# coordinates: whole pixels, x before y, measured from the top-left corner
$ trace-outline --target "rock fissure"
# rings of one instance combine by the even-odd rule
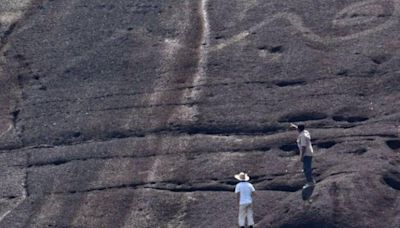
[[[194,156],[206,154],[230,153],[243,153],[248,154],[254,152],[254,153],[265,152],[271,149],[268,147],[260,147],[258,148],[256,147],[252,149],[234,149],[227,151],[197,151],[199,152],[194,151],[190,153],[181,154],[173,153],[156,154],[140,155],[137,156],[133,155],[111,156],[99,157],[101,156],[96,157],[90,156],[73,159],[61,158],[48,161],[38,162],[34,162],[30,163],[26,166],[17,166],[20,167],[35,168],[49,166],[58,166],[73,162],[86,161],[97,161],[102,160],[104,161],[116,159],[134,159],[151,158],[169,156],[176,156],[180,155],[185,156]]]
[[[172,182],[156,182],[144,183],[128,184],[124,184],[113,186],[108,186],[93,188],[82,190],[70,190],[63,192],[49,192],[45,193],[43,194],[47,195],[84,194],[97,192],[102,191],[109,191],[121,189],[150,189],[166,191],[181,193],[200,192],[233,192],[235,188],[235,184],[224,184],[224,180],[222,183],[198,183],[184,184]],[[274,185],[275,186],[258,189],[256,191],[269,191],[292,192],[296,192],[301,189],[302,189],[302,185],[296,186],[289,186],[284,185],[280,186]],[[44,193],[36,193],[37,194],[42,194]]]
[[[56,103],[62,103],[67,102],[72,103],[86,101],[96,100],[100,100],[104,101],[109,98],[122,97],[146,96],[150,96],[155,94],[171,92],[176,92],[190,90],[203,87],[208,88],[212,87],[225,86],[245,84],[261,84],[263,85],[268,84],[273,85],[273,82],[267,81],[241,81],[237,82],[223,82],[219,83],[207,84],[208,83],[186,86],[181,86],[169,89],[159,90],[155,90],[151,92],[147,92],[117,93],[98,96],[79,98],[66,98],[54,100],[44,100],[37,102],[24,104],[28,107]],[[148,106],[136,106],[139,107],[148,108],[153,107],[152,105]],[[197,101],[192,103],[198,103]],[[156,107],[160,105],[155,105]],[[136,107],[135,105],[131,107]]]
[[[189,130],[185,131],[179,130],[179,126],[173,130],[161,129],[150,131],[146,133],[142,132],[133,133],[121,134],[117,137],[113,137],[102,139],[103,140],[87,139],[79,142],[75,142],[60,144],[51,144],[29,145],[8,146],[3,149],[0,154],[5,153],[9,153],[9,151],[15,151],[37,149],[44,148],[54,148],[70,146],[75,146],[89,144],[109,142],[115,140],[125,139],[130,138],[142,138],[148,136],[154,136],[161,135],[168,136],[203,135],[211,135],[228,137],[233,136],[262,136],[263,131],[257,132],[256,130],[252,130],[250,134],[244,131],[236,131],[235,135],[233,131],[226,131],[223,133],[217,129],[209,131],[205,130],[199,131],[194,128],[194,130]],[[320,141],[327,140],[348,138],[357,137],[371,137],[394,138],[398,138],[398,136],[393,134],[387,133],[389,134],[351,134],[340,136],[335,136],[327,138],[316,138],[312,141]],[[284,151],[288,151],[295,150],[297,146],[294,144],[282,145],[280,149]],[[262,150],[266,151],[271,147],[267,146]],[[267,130],[266,133],[273,133],[273,130]],[[268,134],[265,136],[271,136],[272,134]],[[276,133],[276,131],[274,134],[280,134],[280,132]]]

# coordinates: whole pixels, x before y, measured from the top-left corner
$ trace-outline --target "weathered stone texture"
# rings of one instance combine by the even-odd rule
[[[301,228],[399,227],[400,156],[399,88],[400,78],[400,0],[334,0],[330,1],[314,0],[288,1],[231,0],[0,0],[0,227],[236,227],[237,204],[233,190],[236,182],[232,176],[239,171],[248,171],[258,192],[255,198],[255,217],[258,227]],[[290,122],[305,122],[312,136],[315,150],[314,172],[318,182],[310,203],[302,200],[301,191],[304,180],[296,150],[296,132],[287,130]]]

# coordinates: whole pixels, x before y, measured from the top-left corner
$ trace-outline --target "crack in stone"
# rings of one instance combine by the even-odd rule
[[[61,195],[80,194],[84,194],[96,192],[101,191],[108,191],[122,189],[150,189],[157,190],[174,192],[179,193],[204,192],[233,192],[235,187],[236,182],[231,184],[226,184],[224,181],[220,182],[214,182],[208,183],[195,183],[185,184],[173,182],[160,182],[138,183],[124,184],[112,186],[108,186],[93,188],[82,190],[73,190],[62,192],[63,191],[53,192],[46,192],[42,195]],[[280,189],[272,187],[268,188],[259,189],[256,191],[272,191],[295,192],[291,189],[286,189],[284,188]],[[300,190],[302,186],[300,188],[296,188],[296,191]]]
[[[214,183],[195,184],[191,186],[187,184],[182,184],[171,182],[150,182],[148,183],[138,183],[124,184],[112,186],[108,186],[93,188],[82,190],[73,190],[62,192],[58,192],[46,193],[43,195],[53,195],[51,194],[58,195],[73,194],[86,193],[90,193],[100,191],[105,191],[130,188],[131,189],[149,189],[162,190],[174,192],[193,192],[200,191],[204,192],[213,191],[213,192],[218,191],[233,191],[234,186],[230,186],[222,184]]]
[[[96,188],[85,190],[74,191],[60,192],[48,193],[44,195],[59,195],[80,194],[84,194],[96,192],[101,191],[108,191],[120,189],[136,189],[134,190],[143,189],[148,189],[173,192],[178,193],[206,192],[234,192],[235,186],[231,186],[213,185],[211,184],[207,186],[198,186],[192,187],[184,185],[177,185],[173,187],[165,185],[166,186],[142,185],[133,185],[127,184],[129,185],[125,185],[106,187]],[[257,191],[263,191],[284,192],[293,193],[298,191],[302,189],[302,186],[298,187],[293,187],[295,190],[291,188],[284,188],[274,187],[261,189],[257,189]]]
[[[35,195],[62,195],[81,194],[85,194],[103,191],[108,191],[122,189],[149,189],[174,192],[179,193],[204,192],[233,192],[237,181],[226,179],[219,180],[213,180],[209,182],[201,182],[195,181],[191,183],[183,183],[171,181],[149,182],[143,182],[122,184],[113,186],[107,186],[92,188],[81,190],[75,190],[51,192],[37,193]],[[275,191],[291,193],[295,193],[302,189],[302,184],[287,185],[276,183],[270,183],[272,184],[257,189],[257,191]],[[275,174],[255,176],[254,175],[252,183],[255,184],[265,181],[273,181],[273,179],[268,179],[268,177],[275,177],[287,175],[289,173],[275,173]],[[349,174],[356,173],[356,171],[343,171],[329,174],[326,178],[317,182],[322,182],[324,179],[343,174]],[[30,195],[26,194],[25,198]]]
[[[329,174],[328,177],[329,177],[345,174],[349,174],[358,173],[355,171],[340,171],[342,172],[337,172]]]
[[[184,106],[188,106],[190,107],[201,103],[197,102],[185,102],[183,103],[164,103],[148,105],[132,105],[117,107],[112,107],[100,109],[90,109],[71,112],[68,113],[73,114],[79,114],[93,112],[98,112],[113,111],[124,110],[145,109],[150,109],[160,107],[165,107]],[[56,112],[54,113],[47,113],[40,115],[35,116],[26,118],[23,120],[30,120],[39,118],[44,117],[50,117],[55,116],[62,113],[63,112]]]
[[[163,154],[153,154],[137,156],[133,155],[119,156],[115,156],[93,157],[85,157],[73,159],[65,159],[61,158],[52,160],[51,161],[37,162],[29,163],[25,168],[36,168],[48,166],[58,166],[70,163],[70,162],[83,161],[95,161],[104,160],[104,161],[116,159],[137,159],[148,158],[161,157],[179,155],[176,153],[165,153]],[[185,153],[185,155],[195,155],[208,154],[229,153],[244,153],[248,154],[252,152],[257,153],[262,152],[266,152],[265,147],[260,147],[258,148],[256,147],[252,149],[234,149],[227,151],[194,151],[189,153]],[[266,149],[268,150],[271,148],[267,147]]]
[[[194,85],[186,86],[179,86],[175,88],[160,90],[155,90],[151,93],[147,92],[120,93],[116,93],[99,96],[88,97],[84,98],[68,98],[52,100],[43,100],[38,102],[32,103],[27,103],[24,105],[28,107],[33,106],[47,104],[65,102],[69,102],[73,103],[78,101],[87,100],[103,100],[108,98],[117,97],[122,97],[126,96],[128,97],[133,96],[144,95],[148,96],[156,93],[177,92],[184,90],[189,90],[204,87],[208,88],[209,87],[227,86],[231,85],[250,84],[259,84],[263,85],[268,84],[271,89],[273,84],[273,83],[269,81],[236,81],[232,82],[225,82],[208,84],[206,83]],[[199,102],[186,102],[181,105],[192,104],[199,104]],[[149,108],[153,107],[153,105],[148,106],[136,106],[138,107]],[[156,104],[156,106],[160,106],[163,104]],[[136,107],[135,105],[131,107]]]
[[[230,131],[224,133],[222,132],[216,133],[204,131],[195,133],[197,132],[184,131],[170,128],[172,129],[157,129],[152,131],[146,132],[139,132],[126,134],[122,134],[118,137],[114,137],[99,139],[100,138],[94,139],[95,138],[80,141],[70,142],[72,143],[54,144],[22,145],[9,147],[9,146],[1,148],[0,154],[7,153],[14,151],[23,150],[54,148],[70,146],[87,145],[85,144],[103,143],[112,142],[110,141],[132,138],[141,138],[149,136],[158,136],[162,135],[167,136],[194,136],[198,135],[209,136],[235,137],[240,136],[246,137],[247,136],[270,136],[278,134],[282,134],[282,132],[262,132],[264,131],[256,132],[251,132],[239,131],[234,132]],[[394,138],[398,138],[397,134],[384,133],[379,134],[351,134],[340,136],[335,136],[315,138],[316,141],[321,140],[327,140],[347,138],[356,137],[371,137]]]
[[[29,152],[27,153],[26,154],[27,158],[26,161],[25,176],[23,186],[26,197],[29,197],[30,193],[29,192],[29,184],[28,186],[29,171],[28,167],[30,163],[31,158],[31,154]]]
[[[84,194],[102,191],[108,191],[122,189],[151,189],[181,193],[200,192],[233,192],[237,181],[228,179],[213,180],[206,182],[200,182],[203,180],[198,180],[191,183],[184,183],[172,181],[148,182],[129,183],[111,186],[107,186],[84,189],[85,190],[76,190],[62,191],[38,193],[35,195],[59,195],[80,194]],[[276,191],[292,193],[296,192],[302,189],[302,184],[298,184],[288,185],[276,183],[271,183],[271,184],[260,188],[256,191]],[[287,175],[289,173],[273,173],[275,174],[254,176],[252,182],[254,184],[260,183],[267,180],[269,182],[273,181],[275,176],[276,177]],[[337,172],[329,174],[325,179],[336,175],[357,173],[354,171],[344,171],[342,172]],[[272,180],[268,178],[272,176]],[[318,182],[324,181],[322,180]]]
[[[24,149],[49,148],[54,148],[62,146],[70,146],[86,144],[92,143],[96,143],[107,142],[120,139],[133,138],[142,138],[148,136],[161,136],[159,135],[168,136],[189,136],[198,135],[221,136],[253,136],[270,135],[276,130],[271,128],[259,129],[248,128],[226,129],[222,128],[220,129],[213,127],[207,127],[199,128],[201,127],[181,126],[171,126],[164,128],[158,128],[151,131],[145,132],[118,132],[118,137],[112,137],[92,138],[84,140],[50,144],[32,145],[27,144],[23,145],[4,148],[0,148],[1,149],[7,149],[8,151]]]

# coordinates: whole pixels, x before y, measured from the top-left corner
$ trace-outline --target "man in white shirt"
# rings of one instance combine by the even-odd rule
[[[239,193],[240,194],[239,199],[239,213],[238,217],[239,223],[240,228],[244,228],[245,226],[245,221],[247,217],[247,224],[249,228],[253,228],[254,222],[253,217],[252,200],[252,196],[255,192],[255,190],[252,184],[248,182],[250,178],[249,177],[246,173],[242,172],[234,176],[236,179],[240,181],[236,186],[235,189],[235,193]]]
[[[306,130],[305,129],[305,125],[303,124],[296,125],[292,124],[290,124],[290,126],[297,129],[299,133],[297,140],[297,144],[300,152],[300,161],[303,162],[303,171],[305,175],[307,183],[305,184],[304,188],[306,188],[314,185],[315,181],[312,174],[312,168],[313,148],[311,142],[311,138],[310,133]]]

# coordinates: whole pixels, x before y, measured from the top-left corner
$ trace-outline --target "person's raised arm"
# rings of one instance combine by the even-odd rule
[[[298,129],[298,126],[292,123],[290,123],[289,128],[292,129]]]

